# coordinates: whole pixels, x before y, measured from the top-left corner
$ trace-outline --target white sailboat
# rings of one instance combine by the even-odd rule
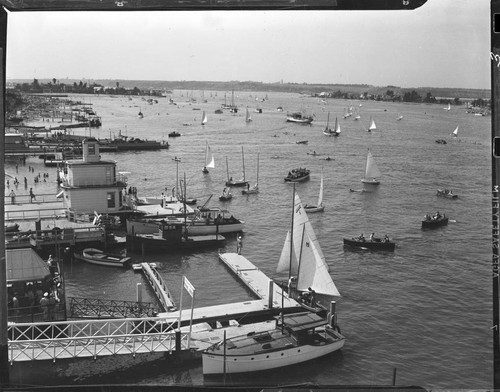
[[[364,178],[360,181],[367,184],[369,184],[377,185],[381,182],[377,179],[381,176],[381,173],[370,151],[371,150],[368,150],[367,159],[366,161],[365,172]]]
[[[252,121],[252,119],[249,112],[248,107],[246,109],[246,117],[245,121],[248,123]]]
[[[202,118],[201,125],[206,125],[206,124],[208,120],[206,112],[204,110]]]
[[[208,168],[215,168],[214,156],[213,155],[211,151],[211,149],[208,143],[209,142],[206,142],[205,159],[205,165],[203,169],[203,173],[209,173]]]
[[[305,292],[310,288],[319,294],[335,297],[336,296],[341,296],[329,273],[329,268],[315,233],[300,199],[297,193],[294,194],[294,207],[292,221],[293,221],[291,230],[287,233],[287,237],[277,267],[277,272],[289,272],[290,276],[296,276],[296,284],[295,288],[298,293]]]
[[[255,194],[259,193],[259,188],[258,184],[259,178],[259,153],[257,156],[257,171],[256,182],[253,187],[250,187],[248,182],[247,184],[247,188],[246,190],[242,190],[242,194]]]
[[[403,115],[400,114],[402,113],[398,113],[397,121],[399,121],[403,119]]]
[[[376,129],[376,125],[374,121],[373,117],[370,117],[370,124],[367,130],[368,132],[372,132],[371,131]]]
[[[451,110],[451,106],[449,102],[447,106],[448,107],[442,108],[445,110],[449,110],[447,111]]]
[[[320,193],[319,191],[318,201],[316,205],[312,205],[304,204],[304,208],[307,213],[311,213],[324,211],[323,198],[324,182],[323,178],[323,174],[321,175],[320,186]]]
[[[450,134],[454,137],[457,137],[458,136],[458,132],[459,126],[458,124],[457,126],[453,132]]]

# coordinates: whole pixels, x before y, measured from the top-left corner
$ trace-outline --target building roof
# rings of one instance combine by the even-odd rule
[[[7,274],[7,283],[17,282],[42,280],[50,274],[49,268],[46,262],[31,248],[23,248],[21,249],[7,249],[6,252]]]

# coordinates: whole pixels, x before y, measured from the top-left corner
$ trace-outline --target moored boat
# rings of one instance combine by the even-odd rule
[[[326,320],[313,313],[304,312],[277,317],[275,330],[253,333],[224,340],[211,346],[202,353],[203,375],[246,373],[278,368],[300,363],[324,356],[342,348],[346,340],[336,328],[328,324]]]
[[[304,113],[300,112],[294,112],[292,113],[287,113],[286,121],[289,122],[299,123],[304,124],[311,124],[314,119],[314,117],[310,115],[305,115]]]
[[[99,249],[91,248],[85,248],[81,252],[77,252],[73,255],[76,259],[97,265],[116,267],[126,267],[131,261],[131,257],[124,257],[120,255],[114,254],[105,253]]]
[[[310,175],[310,170],[308,169],[302,168],[298,168],[296,169],[292,169],[284,179],[285,182],[301,182],[306,180],[309,179]]]
[[[395,247],[395,243],[387,239],[374,238],[366,240],[364,237],[360,238],[361,237],[352,237],[351,239],[345,238],[343,240],[344,246],[350,246],[348,247],[367,249],[371,250],[375,250],[394,251]]]

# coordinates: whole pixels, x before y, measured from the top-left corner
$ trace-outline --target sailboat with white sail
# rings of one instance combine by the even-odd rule
[[[248,106],[246,109],[246,116],[245,120],[247,124],[248,123],[252,121],[252,119],[248,109]]]
[[[215,168],[214,156],[212,154],[210,146],[207,140],[206,144],[205,155],[205,165],[202,171],[206,174],[209,173],[208,168]]]
[[[458,137],[459,124],[458,126],[457,124],[457,126],[453,132],[450,134],[454,137]]]
[[[360,181],[366,184],[378,185],[381,182],[377,179],[381,176],[381,173],[370,151],[371,150],[368,150],[366,163],[365,168],[365,173],[364,178]]]
[[[243,190],[242,189],[242,194],[255,194],[259,193],[259,184],[258,186],[259,178],[259,153],[257,156],[257,169],[256,182],[251,188],[247,182],[247,189]]]
[[[201,125],[206,125],[208,120],[206,112],[204,110],[202,118]]]
[[[320,185],[320,189],[318,199],[318,201],[316,205],[312,205],[304,204],[304,209],[307,213],[311,213],[320,212],[324,211],[325,206],[323,204],[323,194],[324,186],[323,173],[321,176]]]
[[[228,161],[226,156],[227,179],[227,180],[225,184],[227,186],[246,186],[248,183],[245,178],[245,170],[244,155],[244,151],[242,146],[242,169],[243,167],[242,179],[238,180],[234,180],[229,176]]]
[[[329,267],[326,260],[309,219],[298,194],[294,191],[294,208],[292,216],[292,223],[291,228],[287,235],[277,267],[277,272],[289,272],[289,282],[294,282],[289,287],[289,296],[296,299],[308,308],[319,310],[313,299],[309,299],[308,303],[303,301],[304,295],[312,292],[329,297],[339,297],[340,294],[329,273]]]
[[[373,117],[370,117],[370,124],[367,130],[367,132],[370,132],[376,129],[377,128],[375,123]]]
[[[449,111],[451,110],[451,106],[449,102],[446,108],[445,106],[443,109]]]
[[[398,113],[398,116],[396,120],[399,121],[401,121],[403,119],[403,115],[400,113]]]

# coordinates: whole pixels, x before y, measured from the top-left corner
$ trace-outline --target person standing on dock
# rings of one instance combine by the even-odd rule
[[[237,254],[240,255],[241,255],[242,245],[242,239],[241,235],[238,235],[237,240]]]
[[[15,198],[16,194],[15,194],[14,190],[11,190],[10,194],[9,195],[11,198],[11,204],[15,204]]]
[[[30,194],[30,203],[34,202],[32,201],[35,200],[36,200],[35,193],[34,195],[33,191],[31,187],[29,192]]]

